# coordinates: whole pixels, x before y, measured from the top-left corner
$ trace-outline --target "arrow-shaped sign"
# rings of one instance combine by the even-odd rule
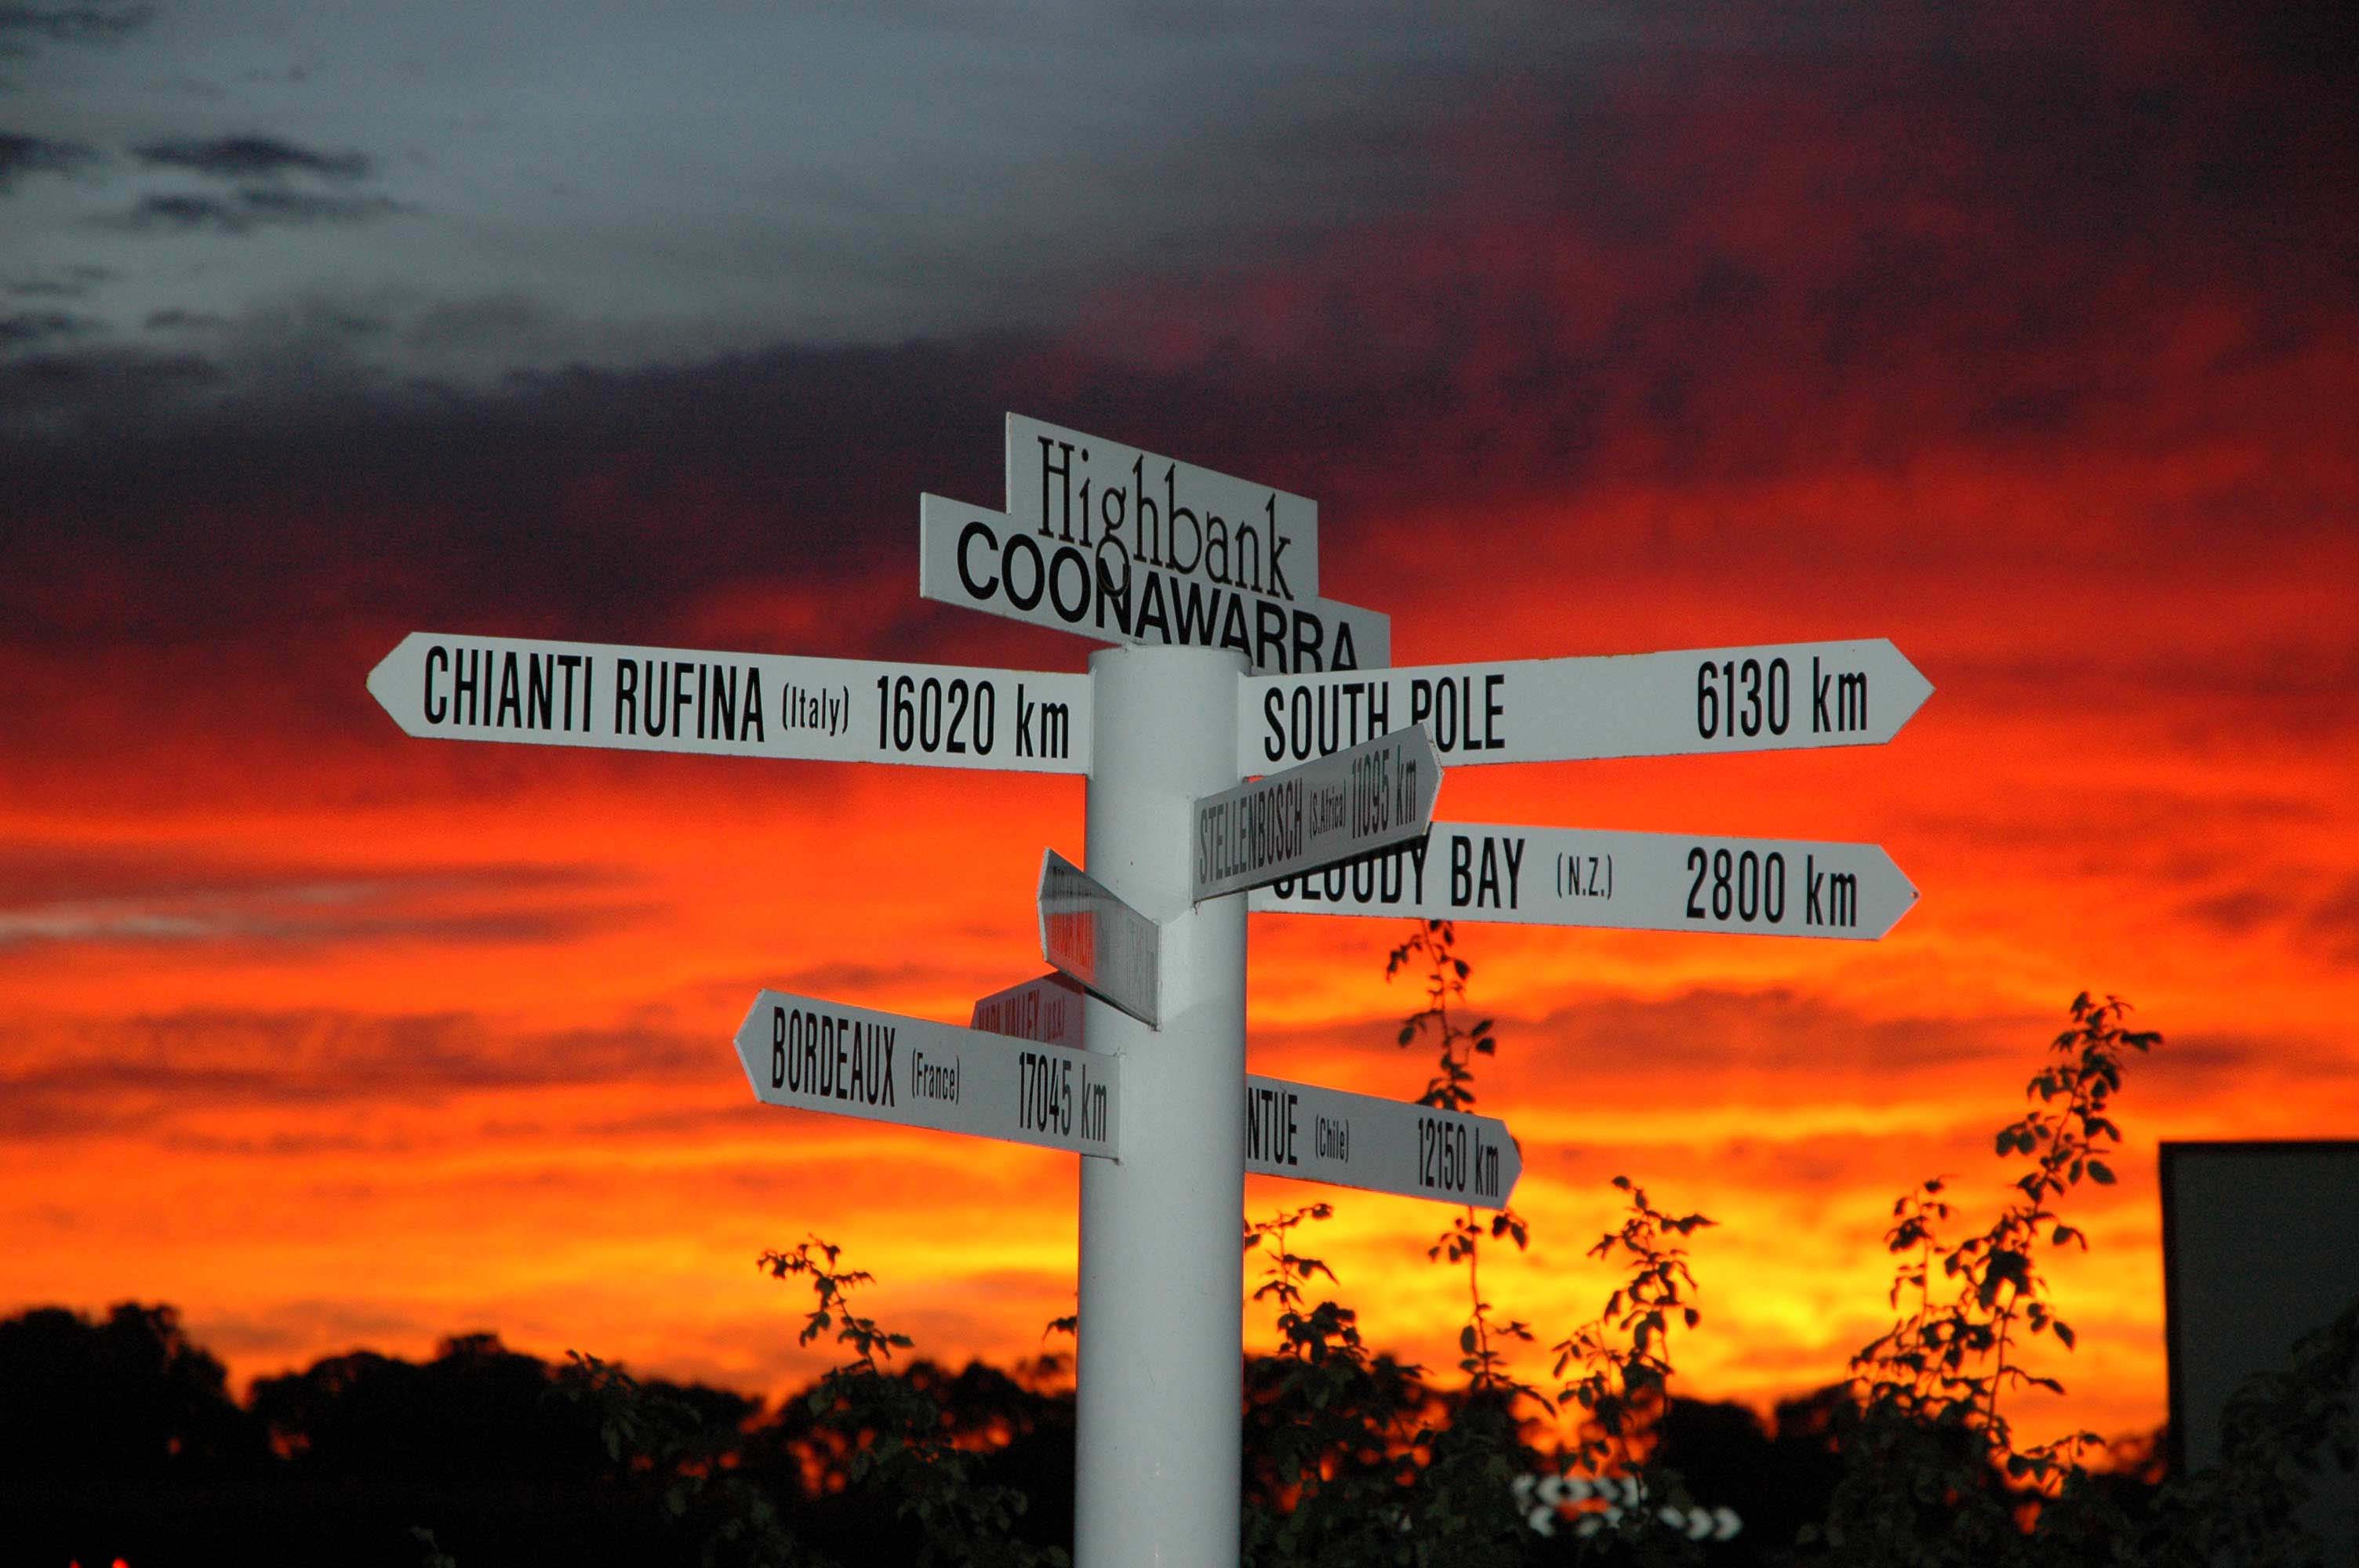
[[[1088,676],[415,632],[404,639],[369,675],[367,688],[405,732],[420,737],[760,757],[885,762],[1035,772],[1087,773],[1092,759]]]
[[[1246,1171],[1298,1178],[1405,1196],[1428,1198],[1494,1209],[1504,1206],[1521,1173],[1520,1152],[1505,1123],[1496,1119],[1256,1076],[1246,1076]]]
[[[1425,724],[1440,754],[1449,763],[1513,762],[1808,748],[1888,742],[1933,688],[1888,640],[1875,639],[1648,654],[1245,677],[1240,708],[1239,765],[1249,775],[1339,750],[1406,724]]]
[[[1158,1026],[1159,933],[1156,925],[1053,850],[1045,850],[1038,902],[1043,959],[1093,994],[1153,1028]]]
[[[1389,854],[1273,884],[1249,894],[1249,909],[1371,916],[1398,916],[1664,931],[1721,931],[1811,937],[1875,939],[1887,933],[1915,903],[1917,891],[1880,846],[1863,844],[1437,822],[1427,838]]]
[[[1202,900],[1303,875],[1425,836],[1442,772],[1422,727],[1410,727],[1198,800],[1194,806],[1193,898]]]
[[[1257,1076],[1245,1078],[1245,1168],[1249,1173],[1311,1180],[1382,1193],[1496,1208],[1504,1206],[1520,1175],[1521,1153],[1504,1122],[1489,1118]],[[1060,975],[1050,975],[986,996],[974,1005],[973,1026],[1074,1050],[1083,1047],[1084,1029],[1079,989]]]
[[[766,989],[760,992],[734,1042],[756,1098],[769,1104],[1029,1143],[1104,1157],[1117,1155],[1120,1058],[1048,1044],[1016,1042],[1004,1035]]]

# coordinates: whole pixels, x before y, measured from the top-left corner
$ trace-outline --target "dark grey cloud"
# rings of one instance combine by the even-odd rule
[[[148,165],[186,169],[223,178],[252,179],[302,174],[341,180],[359,179],[369,173],[372,162],[358,151],[331,154],[312,151],[268,136],[246,135],[201,140],[157,141],[136,146],[136,157]]]
[[[464,1012],[380,1016],[330,1010],[273,1011],[208,1009],[97,1021],[41,1031],[0,1019],[0,1136],[30,1140],[123,1132],[162,1138],[188,1134],[180,1115],[230,1109],[375,1104],[434,1105],[470,1092],[662,1078],[723,1084],[743,1075],[725,1053],[715,1054],[712,1033],[635,1022],[600,1031],[519,1032]],[[139,1063],[137,1075],[126,1076],[125,1063]]]
[[[0,358],[0,440],[9,437],[36,439],[70,438],[88,428],[89,410],[107,407],[110,421],[127,430],[155,427],[184,417],[193,391],[220,381],[222,367],[200,355],[102,347]],[[0,541],[5,541],[13,524],[0,517]]]
[[[155,16],[155,6],[141,5],[120,6],[82,5],[51,6],[0,5],[0,55],[18,55],[26,52],[29,42],[102,44],[118,42],[148,25]]]
[[[17,298],[79,298],[87,297],[101,284],[115,279],[118,276],[112,268],[82,264],[44,275],[14,277],[0,286],[0,292]]]
[[[2242,936],[2282,918],[2293,905],[2277,888],[2249,885],[2180,904],[2179,913],[2224,935]]]
[[[0,315],[0,352],[92,335],[103,330],[103,323],[94,317],[47,310]]]
[[[777,350],[689,367],[520,376],[493,394],[385,384],[356,372],[288,365],[284,380],[245,384],[216,409],[160,417],[156,406],[179,385],[215,375],[237,346],[208,337],[209,357],[82,356],[0,365],[0,427],[12,397],[87,420],[84,439],[22,446],[12,467],[10,526],[40,542],[38,565],[0,578],[0,623],[16,644],[138,642],[163,626],[176,637],[262,632],[315,619],[318,593],[424,625],[603,628],[605,636],[658,640],[715,588],[913,569],[915,492],[922,488],[991,501],[1001,488],[1000,427],[1035,343],[1012,341],[894,349]],[[129,558],[141,566],[118,592],[98,599],[66,589]],[[863,620],[840,626],[842,643],[889,643],[897,629]],[[99,459],[125,441],[139,451],[136,463]]]
[[[0,194],[8,191],[26,175],[38,173],[65,174],[95,161],[100,155],[88,146],[8,131],[0,131]]]
[[[142,325],[149,331],[161,331],[221,329],[228,324],[227,319],[215,313],[185,310],[177,308],[148,313]]]
[[[401,203],[381,197],[339,196],[259,186],[240,188],[227,198],[179,192],[145,195],[130,211],[97,221],[107,226],[143,232],[207,231],[241,236],[266,228],[351,223],[389,216],[406,211]]]

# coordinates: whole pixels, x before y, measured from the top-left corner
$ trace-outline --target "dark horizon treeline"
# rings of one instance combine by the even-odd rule
[[[663,1505],[667,1482],[629,1450],[609,1454],[600,1411],[571,1367],[508,1349],[494,1332],[451,1336],[423,1363],[362,1350],[320,1359],[306,1370],[255,1379],[243,1404],[229,1394],[223,1363],[187,1336],[172,1306],[123,1303],[97,1320],[58,1307],[33,1308],[0,1325],[0,1561],[160,1568],[189,1563],[420,1564],[436,1547],[464,1565],[695,1562],[697,1553]],[[687,1407],[710,1436],[712,1457],[776,1497],[798,1538],[846,1562],[897,1562],[891,1507],[842,1496],[840,1477],[811,1465],[813,1429],[799,1397],[766,1414],[764,1399],[723,1388],[647,1379],[642,1393]],[[918,1361],[904,1371],[932,1390],[962,1439],[997,1451],[988,1466],[1040,1500],[1030,1523],[1054,1541],[1071,1537],[1071,1397],[978,1363],[957,1374]]]
[[[423,1363],[357,1350],[254,1383],[243,1403],[231,1397],[223,1363],[187,1336],[172,1306],[124,1303],[95,1320],[57,1306],[33,1309],[0,1323],[0,1521],[8,1562],[163,1568],[190,1563],[420,1564],[438,1548],[465,1568],[492,1564],[697,1562],[701,1541],[667,1509],[664,1493],[678,1473],[606,1445],[600,1408],[575,1368],[510,1349],[492,1332],[451,1336]],[[763,1490],[799,1541],[846,1563],[912,1560],[918,1539],[894,1515],[894,1499],[845,1483],[839,1444],[812,1422],[805,1389],[769,1410],[763,1399],[723,1388],[646,1379],[639,1396],[677,1401],[701,1421],[708,1462]],[[1832,1432],[1837,1389],[1781,1404],[1769,1426],[1745,1406],[1675,1400],[1661,1424],[1662,1458],[1680,1466],[1699,1499],[1736,1511],[1745,1533],[1711,1554],[1714,1563],[1745,1564],[1821,1512],[1841,1473]],[[1031,1502],[1016,1533],[1042,1546],[1071,1543],[1074,1412],[1063,1357],[1046,1357],[1011,1371],[973,1361],[958,1373],[920,1358],[897,1370],[935,1397],[956,1446],[985,1455],[981,1480],[1017,1487]],[[1427,1386],[1428,1398],[1446,1417],[1458,1396]],[[1247,1414],[1249,1459],[1257,1422]]]

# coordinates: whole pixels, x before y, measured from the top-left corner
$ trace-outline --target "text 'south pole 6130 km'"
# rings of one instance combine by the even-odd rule
[[[1932,688],[1888,641],[1875,639],[1393,668],[1386,616],[1321,598],[1318,510],[1306,497],[1013,413],[1006,420],[1005,511],[920,497],[920,595],[1108,643],[1085,675],[415,632],[370,672],[367,689],[407,734],[437,739],[1087,775],[1090,870],[1046,851],[1033,907],[1050,974],[983,1000],[966,1027],[761,989],[733,1040],[756,1099],[784,1108],[1036,1145],[1082,1160],[1075,1513],[1077,1568],[1238,1562],[1243,1277],[1236,1244],[1246,1171],[1489,1208],[1505,1205],[1523,1161],[1503,1121],[1245,1073],[1245,909],[1681,931],[1872,940],[1893,929],[1917,892],[1877,845],[1431,821],[1442,766],[1876,744],[1891,740]]]

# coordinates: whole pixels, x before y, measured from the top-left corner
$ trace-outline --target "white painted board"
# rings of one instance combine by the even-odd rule
[[[414,632],[368,675],[367,689],[407,733],[420,737],[725,755],[1078,773],[1090,765],[1090,679],[1082,675]]]
[[[1006,515],[930,494],[920,495],[919,592],[929,600],[1069,632],[1110,643],[1227,647],[1244,654],[1252,668],[1265,673],[1379,667],[1390,660],[1389,618],[1376,611],[1314,597],[1285,599],[1162,569],[1120,553],[1027,530]]]
[[[1881,847],[1868,844],[1469,824],[1436,823],[1428,837],[1392,853],[1259,888],[1249,895],[1249,910],[1496,922],[1660,931],[1716,931],[1823,938],[1875,939],[1886,935],[1914,904],[1919,892]]]
[[[1251,1173],[1286,1176],[1395,1195],[1494,1208],[1504,1207],[1521,1173],[1520,1152],[1504,1122],[1495,1119],[1250,1075],[1246,1080],[1246,1170]]]
[[[1193,807],[1192,897],[1199,901],[1296,877],[1424,837],[1442,776],[1437,755],[1422,727],[1411,726],[1198,800]]]
[[[1252,1173],[1316,1181],[1376,1192],[1495,1208],[1505,1206],[1520,1174],[1520,1150],[1499,1119],[1250,1075],[1245,1084],[1245,1168]],[[1085,1043],[1080,990],[1061,976],[1051,975],[996,992],[974,1004],[974,1027],[1077,1050]]]
[[[1044,960],[1096,996],[1152,1027],[1158,1026],[1159,931],[1155,924],[1054,851],[1046,850],[1038,887],[1038,908]]]
[[[734,1043],[756,1098],[767,1104],[1027,1143],[1109,1158],[1117,1155],[1120,1059],[765,989],[758,994]]]
[[[1827,747],[1888,742],[1933,689],[1888,639],[1870,639],[1631,654],[1241,677],[1239,771],[1260,773],[1345,748],[1405,724],[1424,724],[1446,763],[1516,762]]]
[[[1094,546],[1102,538],[1141,567],[1289,602],[1311,600],[1320,590],[1317,505],[1307,498],[1011,412],[1006,418],[1006,514],[1019,531]]]

